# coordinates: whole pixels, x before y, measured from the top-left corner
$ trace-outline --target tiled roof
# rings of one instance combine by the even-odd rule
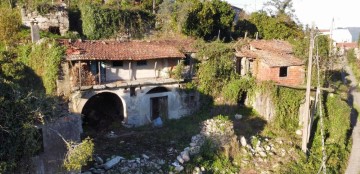
[[[295,57],[293,54],[291,45],[287,42],[278,40],[269,40],[271,41],[263,40],[254,40],[249,43],[250,47],[244,47],[239,51],[236,54],[237,57],[245,57],[258,59],[260,60],[271,67],[288,66],[297,66],[304,65],[304,61]]]
[[[345,42],[343,43],[336,43],[336,47],[340,47],[341,49],[341,47],[350,48],[357,48],[358,46],[359,45],[355,42]]]
[[[144,60],[153,59],[176,58],[185,58],[185,55],[177,48],[169,44],[153,41],[130,41],[126,42],[112,41],[103,41],[99,40],[95,41],[86,40],[84,41],[78,40],[74,41],[66,40],[59,40],[60,43],[67,47],[66,53],[67,55],[67,60]]]

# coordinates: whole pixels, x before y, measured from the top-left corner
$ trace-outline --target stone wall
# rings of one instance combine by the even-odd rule
[[[39,28],[42,30],[48,31],[50,26],[51,27],[58,27],[59,29],[60,34],[63,35],[69,30],[69,21],[68,14],[67,10],[63,7],[58,7],[56,11],[43,15],[39,14],[39,12],[35,11],[30,11],[24,8],[21,9],[21,13],[22,21],[23,25],[30,27],[31,23],[35,19],[38,23]]]
[[[42,132],[43,151],[36,156],[32,158],[34,168],[32,173],[40,174],[57,173],[67,173],[62,167],[64,157],[67,151],[66,144],[58,134],[58,133],[67,141],[81,142],[80,135],[82,132],[82,127],[81,120],[80,116],[76,115],[71,115],[64,117],[60,118],[54,122],[39,126],[39,128]]]
[[[249,99],[249,97],[246,101],[246,104],[249,105],[261,115],[263,116],[265,120],[270,121],[274,119],[276,115],[275,110],[275,106],[272,100],[271,94],[269,93],[256,93],[254,99]]]

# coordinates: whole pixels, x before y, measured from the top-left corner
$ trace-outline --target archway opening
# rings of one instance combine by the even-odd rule
[[[147,94],[152,94],[157,93],[168,92],[169,90],[167,88],[163,87],[156,87],[152,89],[147,92]]]
[[[90,98],[86,103],[82,111],[82,115],[84,116],[83,121],[83,126],[86,128],[91,128],[97,130],[106,130],[115,124],[120,124],[124,119],[124,108],[120,98],[116,94],[108,92],[104,92],[95,95]]]

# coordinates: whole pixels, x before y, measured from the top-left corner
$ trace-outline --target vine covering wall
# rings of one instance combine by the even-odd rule
[[[149,30],[154,27],[155,21],[155,16],[151,13],[140,10],[124,9],[114,9],[106,8],[94,5],[84,5],[80,7],[82,23],[83,34],[89,39],[93,39],[108,38],[113,36],[119,33],[129,33],[132,37],[139,38],[145,33]]]

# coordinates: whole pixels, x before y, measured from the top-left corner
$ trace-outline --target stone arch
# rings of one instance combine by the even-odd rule
[[[92,96],[87,100],[82,109],[80,113],[84,116],[83,121],[84,126],[88,126],[97,129],[106,129],[114,122],[120,123],[124,120],[125,116],[125,105],[122,100],[117,94],[110,92],[102,92]]]
[[[151,94],[158,93],[167,92],[171,91],[167,88],[162,86],[158,86],[160,87],[155,87],[150,89],[150,90],[145,93],[147,94]]]

